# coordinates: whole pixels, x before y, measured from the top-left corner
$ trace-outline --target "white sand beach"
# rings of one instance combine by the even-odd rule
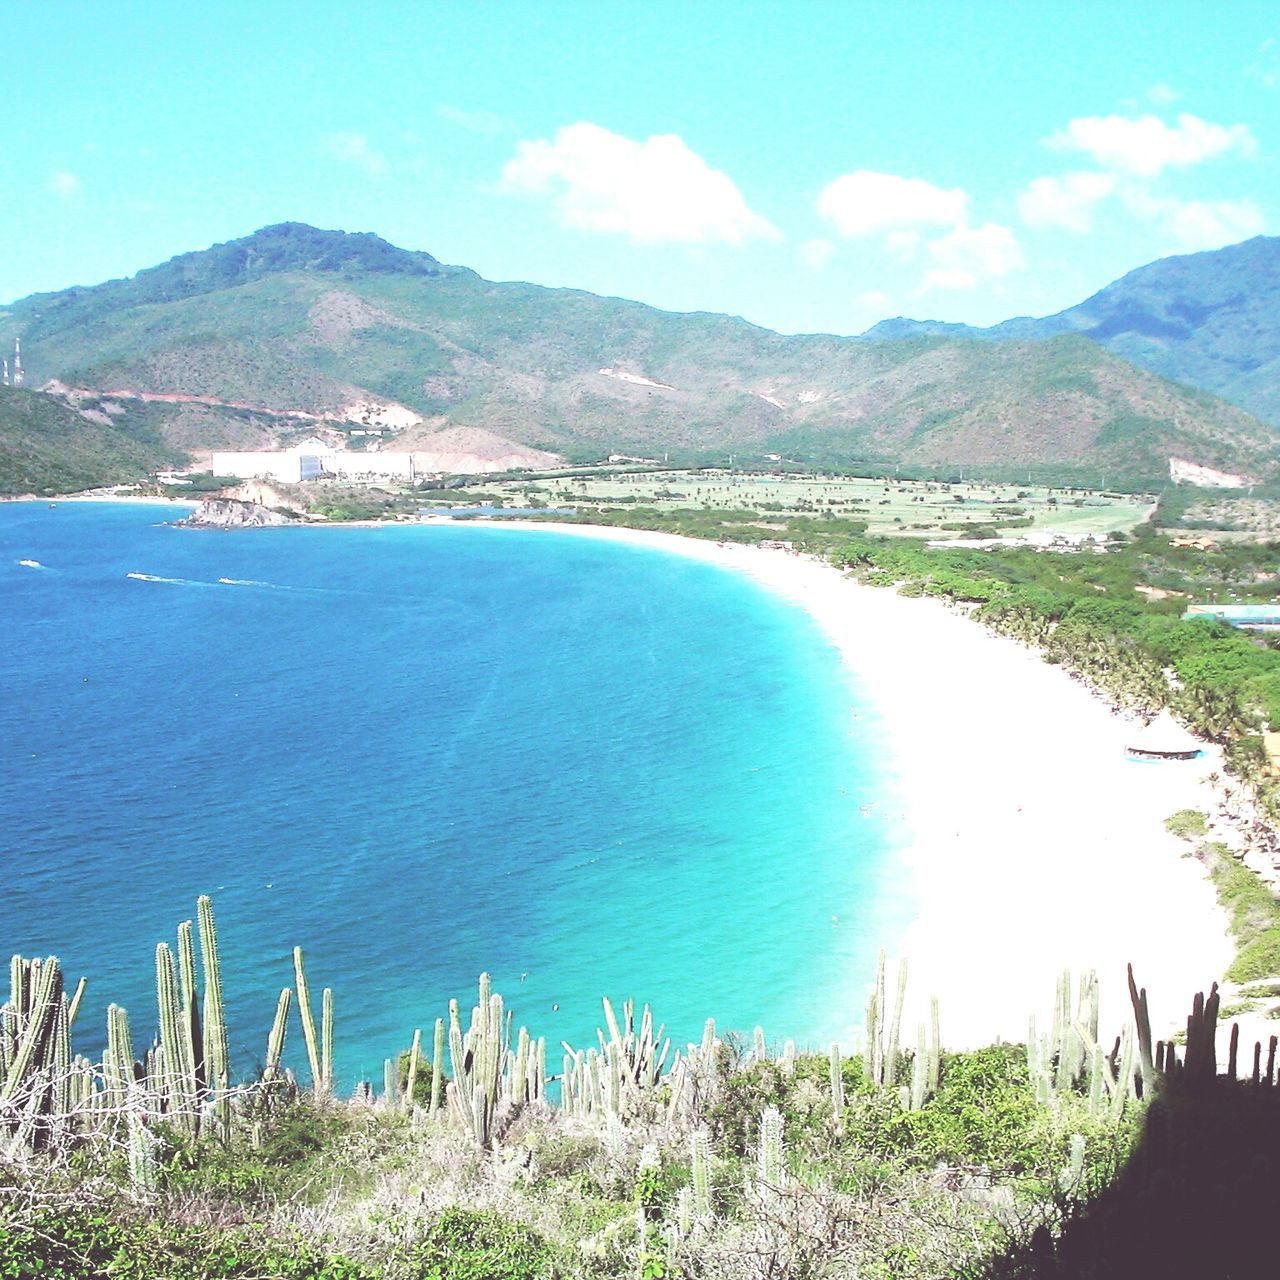
[[[939,602],[855,584],[829,565],[784,551],[724,545],[643,531],[516,522],[474,522],[473,528],[521,528],[626,542],[665,550],[740,571],[808,611],[861,681],[880,712],[900,778],[900,799],[911,835],[899,854],[915,914],[903,937],[884,939],[890,955],[909,957],[910,990],[907,1026],[912,1027],[932,992],[939,996],[944,1043],[953,1048],[1026,1038],[1029,1013],[1047,1027],[1058,973],[1094,969],[1102,980],[1102,1036],[1116,1035],[1130,1016],[1125,967],[1129,961],[1148,992],[1157,1036],[1183,1026],[1192,995],[1220,977],[1234,954],[1213,888],[1183,843],[1164,831],[1163,820],[1180,807],[1210,808],[1206,775],[1220,766],[1214,751],[1197,761],[1149,763],[1128,760],[1123,751],[1136,723],[1115,713],[1071,677],[1016,642],[999,637]],[[871,975],[851,975],[853,1009],[861,1009],[861,986]]]

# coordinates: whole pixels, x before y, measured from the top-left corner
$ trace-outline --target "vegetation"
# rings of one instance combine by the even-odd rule
[[[155,470],[181,463],[185,455],[165,443],[153,415],[135,405],[114,415],[105,412],[93,401],[80,406],[90,417],[49,395],[30,390],[0,387],[0,495],[24,494],[53,495],[122,482],[145,480]]]
[[[1202,1089],[1216,1084],[1212,1044],[1219,997],[1197,998],[1185,1052],[1152,1040],[1143,992],[1132,990],[1135,1019],[1108,1054],[1099,1037],[1096,982],[1060,982],[1051,1027],[1027,1044],[949,1054],[929,1027],[904,1040],[900,1002],[880,963],[861,1054],[771,1051],[758,1030],[749,1048],[709,1024],[702,1041],[674,1053],[648,1013],[606,1003],[597,1047],[566,1052],[557,1101],[544,1074],[546,1044],[512,1028],[485,978],[469,1020],[455,1003],[436,1025],[430,1066],[419,1035],[378,1087],[362,1084],[350,1101],[336,1095],[329,1066],[336,1020],[326,991],[317,1021],[301,952],[294,950],[294,986],[284,988],[260,1072],[246,1083],[227,1079],[221,967],[211,904],[201,898],[197,922],[180,924],[176,949],[157,947],[158,1035],[135,1061],[128,1018],[114,1005],[108,1011],[108,1052],[99,1065],[74,1055],[71,1036],[83,1006],[84,984],[68,996],[56,960],[14,961],[0,1044],[0,1277],[285,1277],[312,1280],[533,1280],[544,1277],[995,1276],[1025,1248],[1054,1249],[1053,1239],[1083,1219],[1092,1200],[1123,1180],[1154,1095],[1172,1099],[1184,1078]],[[293,1009],[303,1029],[312,1084],[304,1088],[281,1056]]]
[[[1208,253],[1167,258],[1132,271],[1086,301],[1059,314],[1041,319],[1017,318],[983,331],[965,326],[898,320],[885,322],[871,332],[894,340],[932,333],[1007,341],[1042,340],[1071,331],[1082,334],[1127,360],[1162,375],[1216,393],[1254,413],[1274,426],[1280,426],[1280,337],[1276,327],[1280,238],[1258,237]],[[1065,373],[1058,378],[1064,384],[1077,375]]]
[[[218,398],[232,409],[170,405],[163,411],[185,447],[272,442],[288,424],[266,411],[329,412],[359,396],[403,404],[428,421],[484,429],[575,461],[628,456],[722,462],[731,451],[761,463],[771,454],[804,463],[981,467],[1004,479],[1053,472],[1057,483],[1162,482],[1171,455],[1269,474],[1275,466],[1274,438],[1262,424],[1231,406],[1138,369],[1085,338],[1067,332],[1036,342],[981,343],[938,334],[884,341],[817,335],[784,337],[726,316],[668,314],[636,303],[516,283],[497,284],[371,237],[284,223],[106,284],[17,301],[0,318],[0,344],[20,335],[33,379]]]

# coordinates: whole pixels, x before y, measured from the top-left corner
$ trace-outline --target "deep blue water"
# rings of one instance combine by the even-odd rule
[[[337,1063],[344,1085],[370,1074],[458,996],[467,1009],[482,969],[534,1033],[585,1044],[598,1021],[600,995],[647,1001],[680,1039],[696,1038],[708,1014],[725,1027],[820,1043],[855,1024],[876,948],[898,919],[889,861],[891,794],[873,709],[807,615],[736,574],[664,552],[547,533],[437,526],[197,532],[164,526],[170,512],[144,506],[0,504],[0,951],[59,955],[70,974],[91,979],[77,1047],[94,1053],[108,1001],[130,1009],[136,1043],[154,1032],[153,948],[211,892],[219,924],[235,1066],[246,1072],[260,1059],[279,987],[292,983],[291,946],[304,945],[312,988],[335,988]]]

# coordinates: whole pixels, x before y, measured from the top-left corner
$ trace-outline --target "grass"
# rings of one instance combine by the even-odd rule
[[[1129,531],[1145,520],[1154,505],[1148,497],[1092,491],[1055,489],[1042,485],[990,485],[846,475],[765,474],[719,469],[646,471],[584,468],[571,476],[528,476],[497,482],[486,478],[482,487],[490,497],[495,491],[516,505],[526,505],[530,499],[604,509],[642,506],[663,513],[699,508],[709,514],[751,511],[762,526],[780,526],[793,519],[852,519],[865,523],[868,534],[943,537],[958,534],[996,536],[1029,527],[1069,533],[1105,533],[1115,530]],[[462,503],[478,499],[473,486],[448,490],[449,499]]]
[[[1280,975],[1280,902],[1266,884],[1255,874],[1232,858],[1225,845],[1210,843],[1202,847],[1201,856],[1207,863],[1221,904],[1228,914],[1231,932],[1237,948],[1236,956],[1225,976],[1234,983],[1252,983]]]
[[[1189,840],[1205,836],[1208,831],[1207,817],[1204,813],[1191,809],[1184,809],[1178,811],[1165,820],[1166,830],[1178,837]]]

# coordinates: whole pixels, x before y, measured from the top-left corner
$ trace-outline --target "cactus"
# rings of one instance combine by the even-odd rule
[[[322,1087],[323,1073],[314,1017],[311,1004],[302,948],[295,945],[293,951],[298,1009],[305,1040],[314,1091],[319,1095]]]
[[[207,1086],[207,1071],[203,1050],[203,1033],[198,992],[195,953],[191,920],[180,922],[177,929],[178,953],[178,972],[182,1025],[182,1037],[186,1046],[186,1055],[192,1066],[198,1097],[203,1094]]]
[[[1145,987],[1139,991],[1134,978],[1132,964],[1128,968],[1128,984],[1131,1001],[1134,1010],[1143,1085],[1143,1096],[1147,1097],[1152,1096],[1157,1082],[1152,1054],[1152,1040],[1147,997]]]
[[[889,1086],[894,1085],[897,1080],[900,1028],[908,977],[907,961],[904,957],[898,961],[897,984],[894,1008],[888,1045],[884,1060],[884,1072],[883,1083]]]
[[[914,1111],[922,1108],[926,1100],[928,1083],[928,1050],[925,1027],[921,1024],[918,1028],[916,1053],[914,1059],[909,1098],[909,1109]]]
[[[34,959],[27,968],[19,957],[14,957],[15,964],[11,971],[15,978],[13,1004],[18,1011],[21,1030],[16,1040],[4,1079],[0,1083],[0,1105],[12,1102],[22,1088],[30,1083],[30,1077],[47,1066],[52,1044],[56,1010],[65,1003],[61,970],[56,957],[49,957],[42,965]]]
[[[135,1076],[135,1067],[130,1029],[126,1010],[112,1003],[107,1009],[107,1049],[103,1062],[103,1074],[106,1087],[108,1109],[118,1113],[124,1111]]]
[[[87,979],[81,976],[68,1007],[68,1035],[74,1027],[87,985]]]
[[[503,1080],[509,1054],[509,1029],[505,1021],[502,997],[491,992],[489,974],[482,974],[479,983],[479,1002],[473,1009],[470,1027],[464,1038],[461,1028],[457,1000],[450,1001],[449,1043],[453,1078],[446,1089],[446,1096],[455,1117],[472,1135],[479,1146],[488,1149],[492,1144],[494,1119],[503,1091]]]
[[[198,1093],[194,1073],[194,1064],[188,1060],[183,1033],[178,983],[171,951],[166,943],[158,943],[156,949],[156,983],[160,1030],[161,1074],[157,1082],[165,1110],[171,1119],[192,1136],[198,1132]]]
[[[429,1113],[434,1115],[440,1108],[443,1084],[443,1060],[445,1040],[444,1020],[437,1017],[435,1025],[432,1060],[432,1080]]]
[[[415,1094],[419,1064],[421,1057],[421,1028],[416,1028],[414,1033],[409,1056],[404,1094],[405,1108],[412,1113],[415,1102]]]
[[[272,1082],[278,1078],[287,1031],[287,1023],[293,989],[286,987],[281,990],[273,1023],[269,1036],[263,1074],[263,1082]]]
[[[773,1190],[781,1188],[784,1180],[785,1157],[783,1116],[776,1107],[768,1107],[761,1113],[758,1157],[758,1178],[762,1185]]]
[[[203,1025],[204,1037],[204,1058],[208,1073],[208,1086],[213,1098],[215,1114],[224,1140],[229,1135],[231,1116],[229,1068],[227,1034],[216,933],[211,901],[206,894],[197,899],[197,916],[205,984]]]
[[[333,1001],[332,990],[326,986],[322,993],[321,1065],[321,1092],[323,1096],[331,1096],[333,1089]]]
[[[710,1145],[709,1138],[705,1130],[699,1129],[691,1136],[691,1179],[693,1198],[692,1210],[695,1217],[706,1222],[711,1216],[710,1161]]]
[[[837,1126],[841,1124],[844,1111],[845,1099],[841,1055],[839,1045],[833,1041],[829,1050],[829,1085],[834,1119]]]
[[[783,1052],[779,1062],[780,1068],[784,1074],[790,1076],[795,1072],[796,1050],[795,1040],[787,1039],[784,1044]]]

